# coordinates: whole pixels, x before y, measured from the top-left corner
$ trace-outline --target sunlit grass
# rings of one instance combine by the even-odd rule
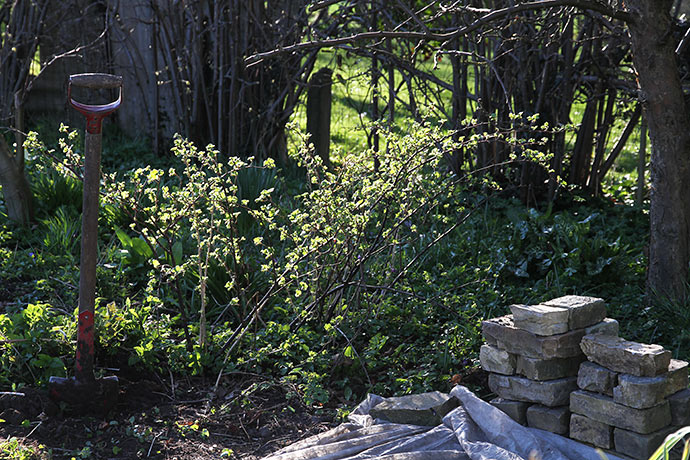
[[[371,70],[371,59],[346,53],[341,50],[326,49],[319,54],[315,70],[326,66],[333,70],[331,121],[331,160],[338,163],[340,156],[348,152],[368,150],[373,145],[370,134],[373,118]],[[604,191],[631,187],[636,184],[640,133],[639,122],[603,182]],[[420,114],[432,123],[446,125],[447,121],[443,113],[452,114],[452,93],[447,90],[439,90],[436,98],[426,97],[422,88],[414,87],[412,91]],[[393,132],[404,133],[410,127],[414,117],[409,108],[410,99],[409,90],[400,72],[395,70],[396,99]],[[444,56],[434,65],[434,57],[424,61],[422,56],[417,64],[420,69],[433,74],[443,81],[452,82],[452,67],[448,56]],[[619,105],[615,110],[615,121],[607,136],[605,159],[618,140],[626,126],[629,115],[624,113],[624,107]],[[387,104],[388,98],[387,69],[379,67],[379,120],[387,125],[389,117]],[[306,131],[306,90],[292,117],[302,131]],[[571,106],[570,121],[577,126],[581,121],[586,104],[581,96]],[[297,151],[300,141],[296,133],[288,132],[288,144],[291,151]],[[575,144],[577,131],[572,131],[566,140],[566,158]],[[468,87],[473,92],[474,84],[474,66],[469,66]],[[475,102],[468,101],[467,113],[470,118],[477,108]],[[380,140],[380,148],[385,148],[385,138]]]
[[[370,125],[373,121],[373,89],[371,79],[371,59],[346,54],[341,51],[336,52],[342,57],[338,58],[334,50],[324,50],[319,54],[315,70],[324,67],[332,68],[333,74],[331,121],[331,156],[334,161],[338,161],[338,152],[363,151],[371,147],[372,141],[369,137]],[[407,107],[410,102],[409,91],[402,79],[402,75],[396,69],[394,87],[397,88],[393,130],[401,134],[410,127],[414,117]],[[445,119],[437,113],[440,104],[450,113],[452,94],[444,89],[439,95],[440,103],[432,101],[425,101],[419,88],[413,86],[413,92],[420,113],[431,122],[445,123]],[[387,125],[389,119],[388,104],[389,89],[387,84],[388,70],[384,68],[378,68],[381,75],[379,82],[379,120]],[[449,61],[445,59],[438,63],[435,69],[432,62],[427,61],[420,66],[423,70],[434,73],[438,78],[452,82],[452,71]],[[296,108],[291,121],[295,121],[302,130],[306,130],[306,91]],[[288,133],[289,149],[295,151],[299,143],[299,137],[294,133]],[[381,139],[380,147],[385,149],[385,139]]]

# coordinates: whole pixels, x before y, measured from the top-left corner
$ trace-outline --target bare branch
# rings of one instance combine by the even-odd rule
[[[44,63],[41,67],[37,75],[30,80],[25,91],[22,94],[27,95],[30,93],[34,83],[42,74],[56,62],[62,59],[79,56],[80,53],[85,50],[93,47],[99,43],[106,35],[109,29],[107,25],[98,36],[94,40],[87,44],[79,46],[75,48],[59,54],[52,56],[49,61]]]
[[[448,41],[470,33],[488,24],[519,12],[567,6],[572,6],[587,10],[592,10],[625,22],[631,22],[633,17],[629,12],[612,8],[607,5],[591,0],[538,0],[491,11],[467,26],[462,27],[454,31],[445,33],[402,31],[374,31],[364,32],[344,37],[322,40],[318,40],[300,43],[249,56],[245,60],[245,64],[249,67],[272,57],[286,53],[293,53],[310,49],[331,47],[361,41],[375,41],[385,39],[402,38],[407,39],[442,42],[442,49]]]
[[[313,12],[320,10],[339,2],[341,0],[323,0],[313,5],[310,10]]]

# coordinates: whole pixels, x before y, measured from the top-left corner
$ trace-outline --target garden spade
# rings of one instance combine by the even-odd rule
[[[114,405],[120,388],[116,375],[96,379],[94,372],[94,323],[97,251],[100,163],[102,138],[101,129],[103,119],[119,107],[122,100],[122,77],[107,74],[93,73],[70,75],[68,86],[68,98],[70,105],[86,117],[85,151],[83,181],[83,202],[79,294],[79,308],[75,376],[71,378],[51,377],[49,381],[49,394],[54,401],[67,403],[75,411],[106,414]],[[103,105],[89,105],[75,101],[71,95],[73,86],[94,90],[115,88],[119,89],[116,101]]]

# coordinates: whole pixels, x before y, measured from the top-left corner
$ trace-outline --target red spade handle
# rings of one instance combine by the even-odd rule
[[[87,132],[93,134],[100,134],[102,126],[102,120],[120,106],[122,99],[122,94],[123,78],[119,76],[101,73],[83,73],[69,76],[68,89],[68,98],[70,105],[85,116],[87,120]],[[71,96],[72,85],[92,89],[104,89],[119,88],[117,100],[108,104],[100,105],[94,105],[84,104],[74,100]]]

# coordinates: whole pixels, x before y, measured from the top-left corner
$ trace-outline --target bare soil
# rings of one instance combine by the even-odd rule
[[[294,442],[330,429],[341,421],[336,420],[337,407],[347,407],[347,402],[334,396],[330,407],[311,407],[304,405],[295,388],[278,384],[273,380],[256,374],[238,373],[223,377],[217,392],[211,397],[216,378],[189,378],[177,379],[171,375],[165,377],[157,375],[140,376],[131,371],[119,374],[119,395],[117,405],[105,416],[77,414],[49,399],[47,389],[24,388],[15,394],[0,392],[0,443],[14,439],[24,456],[8,454],[7,450],[0,447],[0,459],[44,460],[79,459],[152,459],[189,460],[234,458],[258,459]],[[477,368],[466,368],[462,375],[456,374],[448,383],[448,390],[457,384],[464,384],[485,399],[490,395],[487,385],[487,373]]]
[[[178,382],[157,380],[128,381],[120,378],[120,392],[117,407],[105,416],[87,416],[70,413],[68,408],[58,406],[48,398],[45,389],[24,389],[17,395],[4,393],[0,397],[0,440],[16,439],[25,452],[32,448],[36,452],[32,458],[45,459],[132,459],[137,458],[189,460],[231,458],[253,459],[262,457],[287,445],[335,426],[334,411],[323,408],[305,407],[298,398],[288,396],[291,389],[277,385],[258,376],[240,376],[225,380],[215,400],[209,401],[212,384],[201,379]]]

